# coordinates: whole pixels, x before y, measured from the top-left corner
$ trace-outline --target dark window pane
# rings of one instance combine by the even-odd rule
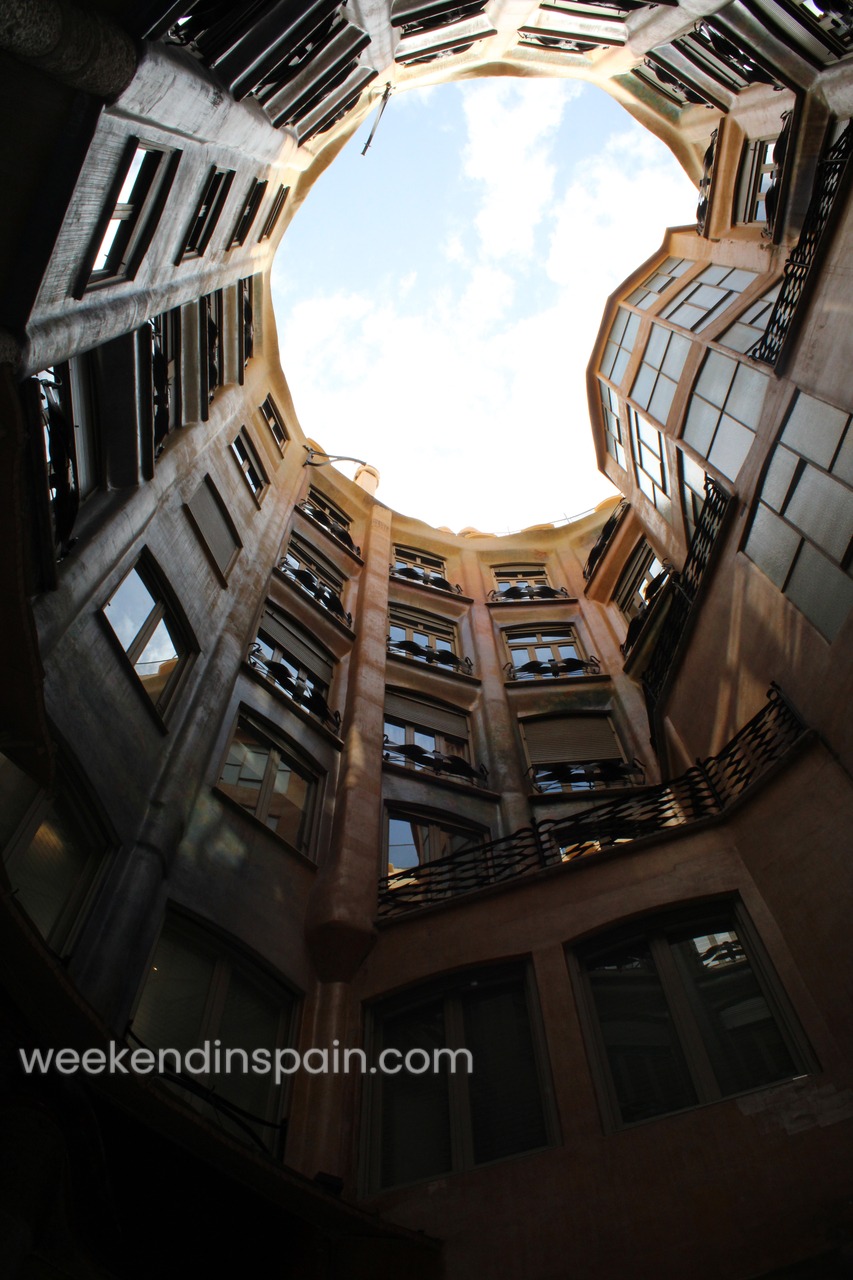
[[[413,1075],[403,1068],[398,1075],[384,1076],[382,1080],[381,1185],[392,1186],[448,1172],[452,1166],[449,1095],[446,1071]],[[384,1025],[383,1048],[394,1047],[404,1056],[410,1049],[422,1049],[433,1058],[434,1051],[446,1045],[443,1005],[440,1000],[432,1004],[386,1019]],[[414,1064],[419,1067],[424,1059],[418,1053]],[[394,1066],[395,1062],[389,1057],[388,1064]]]

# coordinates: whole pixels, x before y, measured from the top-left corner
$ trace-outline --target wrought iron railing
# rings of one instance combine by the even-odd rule
[[[775,366],[779,360],[805,288],[844,176],[853,145],[853,123],[850,122],[819,165],[815,185],[800,237],[785,265],[781,289],[774,303],[770,319],[764,334],[748,353],[753,359]]]
[[[380,880],[378,914],[382,917],[398,914],[533,873],[572,862],[721,815],[742,796],[759,784],[805,735],[804,725],[775,685],[768,692],[768,702],[717,755],[701,760],[675,780],[635,790],[630,796],[590,807],[572,816],[537,823],[498,840],[471,845],[446,858],[394,872]]]
[[[248,653],[248,661],[253,670],[258,672],[291,698],[294,703],[302,707],[337,732],[341,722],[341,715],[339,711],[332,712],[323,694],[316,688],[296,678],[286,663],[265,658],[255,643]]]
[[[642,678],[647,697],[654,703],[658,700],[675,661],[701,585],[711,563],[713,550],[733,498],[711,476],[706,476],[705,487],[706,498],[694,533],[683,569],[676,575],[667,613]]]
[[[593,654],[587,659],[571,658],[544,660],[531,660],[517,667],[510,661],[503,666],[509,680],[519,680],[545,678],[558,678],[564,676],[574,676],[579,674],[596,675],[600,674],[601,668],[599,660]]]
[[[462,587],[458,584],[452,584],[441,574],[419,565],[411,564],[402,566],[389,565],[389,573],[392,578],[419,583],[448,593],[462,594]]]
[[[697,227],[697,233],[700,237],[705,235],[710,204],[710,191],[713,180],[718,133],[716,128],[712,133],[703,160],[703,173],[699,186],[699,198],[696,211]]]
[[[566,763],[553,763],[531,766],[529,772],[534,788],[541,793],[550,793],[566,791],[592,791],[618,787],[642,785],[644,778],[644,768],[636,757],[631,761],[618,758]]]
[[[595,543],[590,551],[583,569],[583,577],[586,582],[592,577],[599,562],[603,556],[630,504],[623,498],[608,518],[601,530]]]
[[[496,602],[524,600],[552,599],[562,597],[568,597],[569,593],[565,587],[555,588],[546,583],[528,583],[520,582],[490,591],[487,597],[489,601]]]
[[[346,526],[337,521],[322,508],[306,498],[296,505],[298,509],[335,538],[356,555],[360,556],[360,547],[355,544]]]
[[[461,756],[430,750],[415,743],[395,743],[390,741],[386,735],[384,739],[383,760],[389,763],[401,764],[418,770],[430,770],[436,774],[441,774],[478,785],[486,785],[488,778],[488,771],[484,765],[474,766]]]
[[[326,610],[350,627],[352,623],[352,614],[345,610],[338,594],[309,570],[302,567],[294,568],[284,559],[277,564],[278,571],[294,582]]]
[[[387,642],[389,652],[414,660],[419,661],[432,665],[437,663],[468,674],[472,674],[473,664],[469,657],[460,657],[449,649],[443,649],[421,644],[412,640],[405,640],[395,641],[389,636]]]

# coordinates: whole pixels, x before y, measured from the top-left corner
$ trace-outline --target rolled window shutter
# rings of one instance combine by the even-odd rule
[[[262,617],[261,627],[273,637],[289,655],[294,660],[327,685],[331,684],[333,672],[333,661],[319,646],[317,642],[312,643],[309,637],[276,612],[268,608]]]
[[[199,486],[189,501],[188,505],[200,532],[218,568],[224,575],[227,571],[232,559],[240,544],[234,534],[210,483],[206,479]]]
[[[622,753],[609,719],[606,715],[577,715],[522,722],[529,758],[532,765],[622,758]]]
[[[451,736],[467,740],[469,736],[468,720],[465,715],[440,705],[390,692],[386,695],[385,708],[387,716],[402,720],[407,723],[429,728]]]

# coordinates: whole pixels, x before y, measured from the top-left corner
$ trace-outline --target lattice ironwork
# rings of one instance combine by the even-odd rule
[[[684,568],[674,578],[674,587],[669,598],[669,608],[649,662],[643,674],[643,684],[647,695],[653,702],[658,699],[676,659],[686,627],[700,587],[711,561],[713,549],[720,532],[732,499],[710,476],[706,476],[705,485],[706,498],[690,546]]]
[[[590,807],[572,816],[527,826],[504,838],[486,843],[474,843],[446,858],[397,871],[379,881],[379,916],[383,917],[426,906],[552,866],[561,865],[718,816],[765,777],[805,734],[804,725],[775,685],[768,692],[768,702],[716,756],[705,758],[674,780],[638,790],[629,797]]]
[[[602,558],[629,506],[628,501],[623,498],[608,518],[601,530],[595,543],[591,549],[583,569],[584,580],[588,581],[592,576],[599,562]]]
[[[778,363],[814,262],[844,176],[853,145],[853,122],[848,125],[820,163],[817,178],[799,240],[785,265],[782,286],[776,300],[764,336],[748,351],[749,357],[774,366]]]

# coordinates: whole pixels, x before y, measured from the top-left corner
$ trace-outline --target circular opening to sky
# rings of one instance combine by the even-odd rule
[[[454,83],[392,95],[367,155],[360,154],[376,116],[374,112],[315,185],[284,237],[271,276],[283,366],[303,430],[329,452],[357,455],[382,473],[378,498],[395,509],[435,525],[503,533],[580,514],[614,491],[595,468],[584,375],[607,295],[660,246],[665,228],[695,220],[696,189],[663,143],[636,123],[605,91],[579,81],[502,78]]]

